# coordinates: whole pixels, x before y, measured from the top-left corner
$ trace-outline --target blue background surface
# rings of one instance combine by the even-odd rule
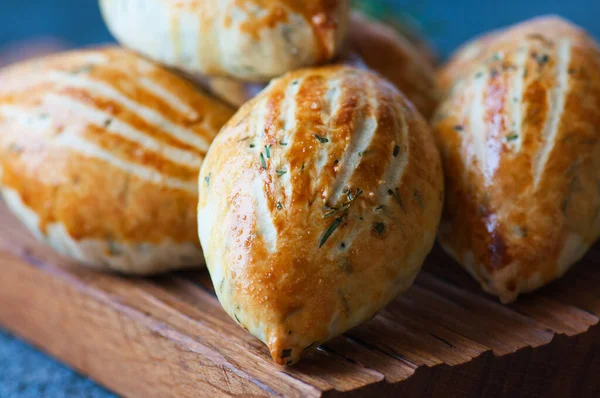
[[[598,19],[600,12],[600,0],[510,0],[498,1],[468,0],[407,0],[387,1],[400,6],[421,23],[442,53],[446,54],[461,43],[478,33],[499,27],[541,14],[556,13],[568,18],[587,29],[598,38],[600,34]],[[0,52],[12,42],[45,37],[55,37],[73,47],[108,42],[112,40],[102,22],[95,0],[0,0]],[[114,396],[88,379],[77,374],[23,342],[0,329],[0,398],[75,397],[110,397]]]

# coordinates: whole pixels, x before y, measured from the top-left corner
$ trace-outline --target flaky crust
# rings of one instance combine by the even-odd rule
[[[441,92],[437,80],[436,72],[432,64],[405,38],[400,35],[392,28],[382,23],[368,18],[361,13],[354,11],[351,16],[349,28],[349,34],[345,48],[338,63],[342,63],[358,67],[371,69],[391,81],[416,107],[428,121],[433,114],[441,97]],[[195,80],[199,81],[205,88],[219,98],[236,107],[240,107],[258,93],[263,86],[255,84],[248,84],[234,79],[201,77],[197,76]]]
[[[294,69],[323,63],[334,58],[338,53],[346,33],[349,11],[349,0],[189,0],[99,0],[104,18],[113,35],[123,44],[157,61],[192,73],[233,77],[245,81],[266,81]]]
[[[434,128],[445,166],[447,198],[440,234],[441,243],[481,284],[483,288],[506,302],[512,301],[521,293],[531,291],[561,276],[578,260],[598,238],[600,231],[600,51],[585,34],[573,26],[542,24],[535,19],[530,26],[525,23],[498,35],[493,47],[496,51],[486,58],[465,66],[437,115]]]
[[[35,235],[59,251],[95,268],[141,274],[154,273],[173,268],[202,265],[203,259],[196,232],[197,177],[204,155],[219,129],[233,113],[231,109],[200,93],[189,83],[125,50],[114,48],[70,52],[14,66],[0,73],[0,186],[6,202]]]
[[[442,171],[438,152],[426,122],[392,85],[375,74],[351,67],[331,66],[294,72],[272,82],[266,90],[239,110],[217,137],[204,163],[200,177],[199,232],[216,292],[226,311],[243,326],[268,345],[275,361],[280,364],[295,364],[304,352],[370,318],[393,298],[411,285],[435,239],[443,200]]]

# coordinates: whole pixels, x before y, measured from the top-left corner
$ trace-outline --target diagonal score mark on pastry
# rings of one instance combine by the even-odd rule
[[[247,81],[266,82],[270,79],[295,69],[324,63],[336,57],[340,51],[347,30],[349,10],[349,0],[313,0],[309,1],[287,0],[184,0],[177,1],[162,0],[100,0],[100,7],[107,26],[117,40],[125,46],[163,64],[178,68],[190,73],[232,77]]]
[[[560,277],[583,256],[600,235],[600,48],[584,31],[557,17],[535,19],[484,37],[456,55],[440,74],[455,80],[447,86],[447,96],[434,119],[434,131],[446,170],[446,204],[440,230],[440,241],[446,250],[478,280],[484,289],[506,302],[515,300],[519,294],[534,290]]]
[[[279,364],[294,364],[307,351],[370,318],[398,294],[410,286],[434,242],[443,202],[443,183],[440,159],[427,123],[393,85],[375,74],[352,67],[330,66],[293,72],[273,81],[261,94],[242,107],[223,128],[211,147],[201,170],[199,183],[202,187],[198,207],[199,233],[217,296],[231,317],[268,345],[274,359]],[[207,188],[204,179],[211,179]]]
[[[544,144],[537,157],[534,173],[534,182],[537,187],[546,167],[547,163],[556,144],[556,137],[559,132],[560,125],[565,109],[565,103],[569,88],[569,70],[571,58],[571,48],[569,39],[565,38],[561,38],[556,45],[558,48],[555,55],[557,58],[555,69],[555,84],[549,95],[549,110],[545,126],[542,131],[542,140]]]
[[[440,91],[437,80],[435,69],[422,54],[417,51],[411,43],[392,28],[378,21],[372,20],[355,10],[351,15],[348,38],[343,52],[338,63],[343,63],[373,70],[389,80],[413,103],[426,119],[430,118],[434,112],[440,99]],[[209,77],[194,74],[193,79],[217,97],[238,108],[260,92],[264,85],[256,84],[249,84],[233,79]]]
[[[86,265],[99,269],[138,274],[156,273],[172,269],[203,265],[203,258],[196,232],[197,176],[208,146],[220,128],[233,114],[232,110],[198,91],[192,84],[126,50],[115,48],[69,52],[13,66],[0,72],[0,169],[2,173],[0,185],[6,203],[33,233],[58,251]]]
[[[68,89],[73,88],[80,89],[86,92],[90,95],[108,99],[138,115],[143,118],[149,123],[160,126],[165,131],[179,141],[202,151],[208,151],[209,141],[203,137],[193,133],[186,129],[178,126],[155,110],[149,108],[138,102],[133,101],[126,96],[122,95],[119,91],[110,86],[110,83],[101,82],[97,80],[70,75],[67,73],[49,73],[50,80],[57,85],[59,89],[63,88]],[[158,96],[162,101],[166,102],[164,98]]]

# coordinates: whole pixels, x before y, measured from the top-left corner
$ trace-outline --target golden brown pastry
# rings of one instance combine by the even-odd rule
[[[434,241],[441,213],[443,189],[440,159],[427,123],[393,85],[375,74],[351,67],[331,66],[294,72],[272,82],[267,89],[240,109],[222,130],[210,149],[200,174],[199,233],[217,295],[231,317],[268,345],[274,359],[278,364],[293,364],[307,351],[368,319],[411,285]]]
[[[530,25],[520,25],[499,34],[494,40],[494,52],[487,57],[467,64],[437,115],[434,129],[445,166],[447,198],[440,234],[441,243],[481,284],[483,288],[508,303],[521,293],[532,291],[561,276],[586,253],[600,234],[600,50],[581,30],[564,22],[546,23],[536,20]]]
[[[60,252],[94,268],[139,274],[155,273],[175,268],[202,265],[203,259],[196,231],[197,179],[200,166],[214,136],[234,112],[229,108],[198,92],[191,84],[129,52],[118,47],[94,50],[70,52],[17,65],[0,72],[0,187],[6,203],[34,234]]]
[[[534,38],[542,32],[544,37],[551,40],[560,40],[561,37],[568,36],[576,37],[580,41],[592,46],[596,44],[585,32],[559,16],[549,15],[535,18],[504,29],[493,31],[482,35],[466,43],[455,52],[445,66],[440,70],[439,77],[440,84],[444,90],[449,90],[463,72],[475,63],[480,62],[488,58],[498,51],[503,49],[506,45],[530,38]]]
[[[431,117],[439,102],[440,92],[434,67],[408,40],[400,35],[392,28],[382,23],[370,19],[358,12],[353,12],[350,21],[348,43],[340,62],[362,68],[370,68],[389,80],[412,101],[417,108],[427,119]],[[198,77],[197,79],[202,86],[219,98],[236,107],[240,107],[259,92],[265,86],[258,84],[247,84],[235,79]]]
[[[332,59],[338,54],[346,33],[349,10],[349,0],[180,0],[99,0],[104,18],[110,30],[121,43],[161,63],[181,69],[189,73],[235,77],[244,81],[267,81],[288,71],[325,62]]]

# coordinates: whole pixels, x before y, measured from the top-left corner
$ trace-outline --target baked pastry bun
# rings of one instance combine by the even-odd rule
[[[186,0],[182,1],[160,0],[100,0],[101,10],[110,31],[122,44],[164,64],[192,73],[233,77],[245,81],[266,81],[294,69],[323,63],[334,58],[338,53],[345,36],[349,14],[349,0],[312,0],[308,1],[292,0]]]
[[[367,69],[371,69],[389,80],[411,101],[427,120],[433,115],[441,97],[441,91],[438,84],[435,68],[412,43],[398,33],[392,28],[380,22],[370,19],[363,14],[355,11],[351,15],[348,40],[341,58],[337,62]],[[234,79],[203,77],[198,76],[196,80],[210,93],[236,107],[240,107],[259,92],[265,85],[249,84]]]
[[[434,123],[434,129],[445,166],[447,199],[440,234],[442,246],[477,279],[485,290],[498,296],[504,302],[514,301],[520,293],[532,291],[561,276],[586,253],[600,234],[600,51],[583,32],[574,26],[548,25],[548,29],[533,29],[540,21],[533,21],[534,27],[523,25],[500,34],[495,40],[495,52],[485,59],[467,65],[439,110]]]
[[[70,52],[17,65],[0,72],[0,187],[6,203],[34,234],[58,251],[94,268],[137,274],[150,274],[176,268],[203,265],[203,258],[196,232],[197,176],[208,147],[220,128],[234,114],[230,108],[200,93],[188,82],[126,50],[114,47],[94,50]]]
[[[273,81],[262,93],[241,108],[216,138],[203,165],[200,176],[199,233],[216,292],[225,310],[241,325],[267,344],[275,361],[280,364],[293,364],[307,351],[372,317],[379,310],[411,285],[435,239],[443,202],[443,175],[438,153],[427,123],[394,86],[376,74],[351,67],[330,66],[293,72]]]
[[[596,46],[595,42],[586,32],[559,16],[553,15],[547,15],[534,18],[506,28],[486,33],[466,43],[455,52],[445,66],[440,69],[439,80],[444,91],[450,89],[464,71],[468,70],[470,66],[488,58],[508,44],[535,37],[541,34],[546,38],[552,40],[559,40],[565,36],[576,38],[577,41],[584,42],[591,46]]]

